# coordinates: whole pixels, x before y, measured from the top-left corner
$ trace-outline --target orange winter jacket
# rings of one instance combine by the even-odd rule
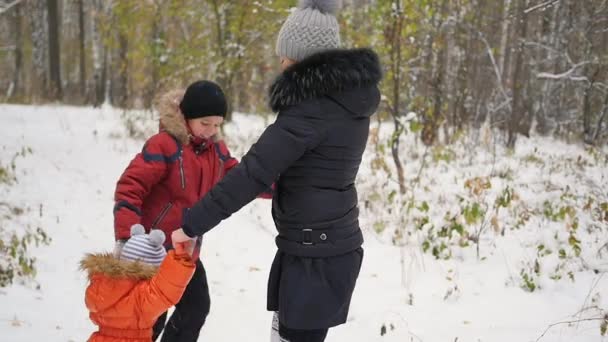
[[[157,267],[137,262],[122,261],[116,258],[111,254],[89,254],[81,262],[81,268],[88,272],[90,283],[86,290],[85,301],[87,307],[90,312],[89,317],[100,329],[91,335],[88,342],[119,342],[123,341],[136,342],[151,341],[153,324],[161,314],[179,301],[195,270],[195,265],[188,255],[176,255],[174,250],[170,250],[161,265]]]

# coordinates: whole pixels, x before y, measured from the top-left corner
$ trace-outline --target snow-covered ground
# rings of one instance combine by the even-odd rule
[[[600,335],[600,319],[608,310],[608,247],[608,222],[602,219],[601,202],[608,202],[606,151],[589,150],[546,138],[521,139],[514,153],[464,140],[448,149],[427,151],[418,143],[409,134],[401,144],[412,210],[403,209],[408,197],[390,194],[395,182],[385,183],[386,173],[370,166],[373,159],[383,154],[390,171],[390,151],[377,152],[371,143],[360,172],[359,183],[366,239],[364,261],[347,324],[331,330],[326,341],[522,342],[535,341],[567,341],[590,342],[608,341]],[[0,202],[25,209],[22,214],[0,219],[2,230],[42,227],[52,238],[50,245],[32,249],[38,271],[35,284],[16,284],[0,290],[0,341],[84,341],[94,329],[84,305],[85,275],[77,269],[78,262],[86,252],[109,251],[113,245],[113,193],[116,180],[132,157],[141,149],[143,141],[129,137],[119,110],[56,106],[0,105],[0,166],[7,166],[18,152],[31,148],[31,152],[14,159],[17,183],[12,186],[0,184]],[[269,201],[256,200],[205,236],[202,259],[206,266],[211,289],[212,309],[199,341],[269,341],[271,314],[265,311],[266,281],[275,248]],[[258,117],[239,115],[225,128],[233,155],[241,156],[266,124]],[[454,238],[433,237],[442,225],[458,222],[468,233],[463,236],[454,230]],[[484,210],[479,222],[464,222],[461,210],[476,203]],[[508,205],[497,209],[493,205],[508,185],[512,191]],[[481,234],[479,259],[470,235],[481,227],[488,228]],[[522,269],[527,271],[535,288],[532,292],[522,287]],[[156,124],[148,113],[132,123],[153,128]],[[445,242],[438,261],[431,253],[432,245]],[[423,253],[422,242],[428,238],[430,248]],[[411,182],[420,173],[420,181]],[[550,325],[569,321],[577,323]]]

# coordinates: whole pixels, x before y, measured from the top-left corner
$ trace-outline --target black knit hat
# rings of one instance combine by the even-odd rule
[[[220,116],[225,117],[227,110],[227,103],[223,92],[219,85],[207,80],[201,80],[193,83],[189,85],[179,106],[181,111],[186,119],[191,119],[209,116]]]

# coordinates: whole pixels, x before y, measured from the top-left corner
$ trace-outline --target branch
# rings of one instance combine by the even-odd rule
[[[537,74],[537,78],[542,79],[558,79],[567,78],[574,81],[588,81],[587,76],[570,76],[575,70],[581,66],[592,63],[588,61],[584,61],[573,65],[570,69],[560,74],[556,74],[545,72],[541,72]]]
[[[538,9],[552,6],[560,1],[561,0],[552,0],[536,5],[525,10],[524,9],[524,14],[528,14]]]
[[[553,327],[557,325],[566,324],[578,323],[586,321],[601,321],[605,319],[604,317],[596,317],[594,318],[589,318],[577,320],[570,321],[566,321],[554,323],[548,326],[545,330],[536,340],[536,342],[537,342]]]
[[[0,9],[0,14],[2,14],[6,12],[12,7],[20,3],[23,0],[16,0],[11,3],[8,4],[1,8]]]

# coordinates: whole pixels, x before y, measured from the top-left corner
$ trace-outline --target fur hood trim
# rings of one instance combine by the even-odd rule
[[[140,280],[145,280],[150,279],[158,272],[158,267],[139,262],[121,260],[115,257],[110,253],[103,253],[101,254],[88,254],[80,261],[80,269],[87,272],[89,279],[95,274],[102,274],[111,278],[128,278]]]
[[[377,54],[370,49],[364,48],[362,49],[338,49],[325,51],[312,55],[289,67],[279,75],[269,90],[270,106],[273,111],[277,112],[286,107],[299,104],[304,101],[325,96],[333,93],[368,87],[377,85],[382,77],[381,66]]]

